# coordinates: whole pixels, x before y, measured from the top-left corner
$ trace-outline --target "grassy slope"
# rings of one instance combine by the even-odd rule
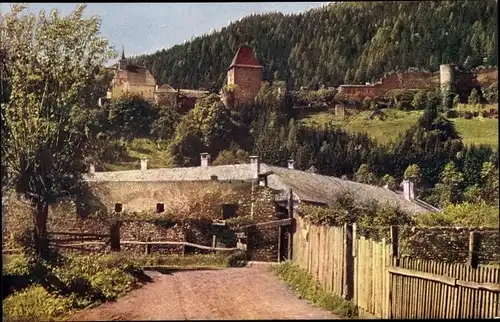
[[[382,110],[385,115],[385,119],[376,118],[371,120],[369,118],[371,111],[362,111],[342,119],[328,112],[315,113],[304,117],[300,120],[304,125],[317,127],[321,127],[328,123],[337,125],[351,132],[366,132],[372,137],[381,142],[386,142],[395,139],[413,124],[419,117],[423,111],[413,111],[407,112],[391,109]],[[465,144],[488,144],[498,148],[498,119],[477,117],[473,119],[466,119],[460,118],[452,119]],[[460,111],[469,110],[478,110],[473,107],[465,105],[460,107]],[[489,105],[485,108],[497,108],[497,105]]]
[[[137,161],[129,162],[118,162],[111,164],[105,164],[106,171],[112,171],[127,170],[140,169],[140,158],[145,157],[149,159],[148,168],[162,168],[170,166],[171,162],[165,147],[148,138],[136,138],[127,144],[127,153],[129,157],[134,159]]]
[[[372,137],[381,142],[388,142],[397,138],[417,120],[423,111],[411,111],[407,112],[393,109],[387,109],[383,111],[385,115],[385,119],[376,118],[369,120],[370,111],[362,111],[342,119],[329,112],[310,113],[301,118],[301,122],[307,126],[316,127],[321,127],[328,123],[339,126],[351,132],[366,132]],[[127,144],[127,152],[130,158],[135,159],[135,161],[129,162],[118,162],[105,165],[106,171],[110,171],[140,169],[140,157],[146,157],[149,159],[148,168],[156,168],[169,167],[172,163],[166,149],[165,144],[161,145],[147,138],[136,138]],[[498,147],[498,119],[477,117],[469,120],[461,118],[452,119],[465,144],[482,143]],[[463,111],[467,110],[472,111],[479,111],[476,107],[468,105],[461,105],[458,110]],[[489,104],[482,108],[484,109],[497,108],[497,105]]]

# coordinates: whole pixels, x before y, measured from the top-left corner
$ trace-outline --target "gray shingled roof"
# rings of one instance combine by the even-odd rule
[[[437,209],[419,200],[413,202],[405,200],[401,193],[394,192],[388,189],[323,175],[297,170],[268,165],[261,163],[260,168],[260,173],[271,172],[268,176],[268,187],[274,190],[284,190],[293,189],[294,195],[301,200],[322,203],[331,205],[342,191],[351,191],[358,200],[374,199],[383,203],[387,202],[398,206],[402,209],[411,213],[419,213],[433,211],[437,211]],[[225,181],[229,180],[242,181],[252,179],[252,173],[250,164],[236,164],[232,165],[210,166],[206,168],[198,167],[171,168],[102,172],[98,172],[86,175],[86,179],[91,182],[122,181],[128,182],[143,181],[198,181],[211,180],[211,176],[217,176],[218,180]]]

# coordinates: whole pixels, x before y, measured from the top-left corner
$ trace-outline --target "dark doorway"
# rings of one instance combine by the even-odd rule
[[[236,217],[237,216],[237,212],[238,206],[235,204],[223,204],[222,207],[222,214],[223,220],[224,220]]]
[[[122,212],[123,208],[123,207],[122,203],[115,203],[115,212],[118,213]]]

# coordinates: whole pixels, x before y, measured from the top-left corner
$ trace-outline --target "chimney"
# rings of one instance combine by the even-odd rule
[[[250,164],[252,175],[252,179],[258,179],[258,176],[260,172],[260,161],[258,156],[250,156]]]
[[[90,164],[89,167],[89,173],[95,173],[95,165],[94,164]]]
[[[202,153],[200,154],[201,166],[202,168],[206,168],[210,166],[211,160],[210,155],[207,153]]]
[[[149,160],[146,158],[141,158],[141,170],[143,171],[147,170],[147,165]]]
[[[415,199],[414,190],[414,185],[413,181],[407,180],[403,180],[403,196],[405,200],[411,201]]]
[[[294,161],[295,160],[292,159],[288,160],[288,169],[294,169]]]

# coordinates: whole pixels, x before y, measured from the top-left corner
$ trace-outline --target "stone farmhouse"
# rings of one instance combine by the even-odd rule
[[[92,166],[86,178],[90,185],[99,185],[107,187],[98,191],[96,196],[111,213],[118,202],[120,210],[137,212],[144,211],[153,211],[158,204],[168,204],[174,196],[166,191],[175,186],[182,186],[189,182],[221,183],[249,183],[269,188],[275,192],[274,204],[276,208],[285,211],[290,197],[289,192],[292,188],[294,208],[303,203],[325,206],[331,206],[339,194],[345,191],[353,193],[356,200],[365,201],[369,199],[374,199],[382,203],[388,203],[399,206],[403,210],[413,214],[439,211],[438,209],[422,201],[415,198],[412,182],[404,181],[402,192],[395,192],[385,188],[294,169],[294,160],[289,160],[287,168],[269,165],[261,162],[257,156],[252,156],[249,164],[238,164],[214,166],[210,165],[210,156],[206,153],[201,153],[200,166],[194,167],[147,169],[147,159],[141,160],[141,169],[136,170],[101,172],[96,172]],[[130,192],[124,198],[118,193],[119,189]]]

